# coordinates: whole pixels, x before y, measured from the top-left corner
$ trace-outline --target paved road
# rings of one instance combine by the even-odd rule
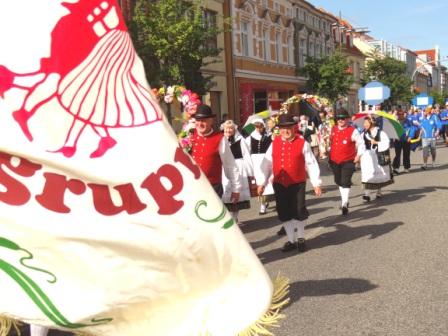
[[[355,174],[350,203],[350,213],[348,217],[341,216],[339,209],[339,194],[333,183],[328,169],[322,166],[325,194],[319,199],[309,193],[308,203],[311,214],[306,230],[307,243],[310,250],[303,254],[292,253],[284,254],[279,250],[285,241],[285,237],[277,237],[278,222],[273,209],[267,215],[259,217],[256,206],[241,215],[246,222],[243,231],[270,274],[274,277],[279,271],[291,280],[291,304],[284,310],[288,316],[276,332],[276,336],[350,336],[355,335],[378,336],[427,336],[448,335],[448,148],[440,145],[438,149],[438,162],[435,168],[424,171],[420,170],[422,151],[417,151],[411,155],[411,172],[397,176],[393,185],[386,187],[383,198],[363,205],[359,171]]]
[[[384,198],[364,205],[361,200],[360,173],[356,173],[350,203],[351,211],[348,217],[341,217],[339,209],[339,196],[329,171],[322,165],[325,194],[320,198],[315,198],[310,192],[308,198],[311,215],[306,232],[309,251],[303,254],[290,253],[286,254],[279,251],[286,238],[275,236],[279,223],[272,207],[267,215],[260,217],[256,205],[250,210],[242,213],[241,218],[247,223],[242,229],[273,278],[279,271],[291,280],[290,305],[284,310],[288,317],[275,332],[277,336],[431,336],[448,336],[448,148],[440,146],[438,150],[439,161],[435,169],[421,171],[421,151],[412,154],[411,161],[413,165],[410,173],[397,176],[396,183],[385,188]],[[49,336],[61,336],[69,334],[52,331]],[[28,335],[28,331],[24,329],[23,335]]]

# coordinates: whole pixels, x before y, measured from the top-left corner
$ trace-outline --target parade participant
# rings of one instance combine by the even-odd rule
[[[395,156],[393,162],[393,173],[397,175],[399,174],[400,161],[401,157],[401,153],[403,153],[403,160],[404,172],[408,172],[411,166],[410,161],[410,154],[411,148],[410,139],[411,141],[410,135],[410,131],[413,126],[410,121],[406,118],[405,111],[399,110],[397,114],[397,118],[404,130],[404,132],[402,136],[394,142]]]
[[[263,119],[259,118],[254,120],[253,122],[255,129],[250,136],[245,139],[250,148],[252,161],[254,166],[255,174],[257,174],[257,170],[259,170],[261,166],[265,154],[272,142],[272,136],[267,133]],[[259,214],[266,214],[269,203],[271,201],[274,199],[274,191],[271,183],[269,183],[265,189],[263,194],[259,196],[260,205]]]
[[[355,164],[359,162],[361,156],[365,150],[364,142],[359,132],[353,127],[348,125],[350,117],[347,111],[341,108],[336,113],[335,118],[337,123],[332,129],[330,137],[331,146],[330,153],[330,167],[332,168],[335,182],[339,187],[341,198],[341,208],[343,216],[348,214],[350,188],[352,184],[352,176],[355,170]]]
[[[222,124],[222,128],[225,137],[228,141],[237,166],[240,174],[240,180],[241,188],[239,200],[236,204],[231,201],[232,191],[232,184],[223,173],[222,182],[224,191],[222,197],[223,201],[231,213],[234,218],[236,223],[240,224],[238,217],[239,211],[243,209],[250,209],[250,198],[251,196],[249,182],[248,178],[253,178],[254,174],[252,162],[250,154],[250,149],[240,133],[238,132],[236,124],[231,120],[227,120]]]
[[[427,169],[427,162],[430,154],[432,158],[432,167],[434,167],[436,158],[436,140],[440,133],[441,125],[439,118],[435,115],[433,115],[431,107],[427,107],[429,108],[425,109],[424,116],[420,118],[419,122],[421,131],[423,155],[423,164],[421,167],[422,171]]]
[[[319,153],[319,145],[318,141],[317,128],[314,123],[314,122],[309,119],[308,116],[304,115],[300,115],[299,120],[298,126],[298,130],[300,133],[311,146],[313,153],[317,159]]]
[[[262,194],[267,183],[270,175],[274,175],[273,184],[276,201],[278,217],[281,222],[289,240],[283,246],[282,251],[285,252],[297,249],[300,252],[304,252],[306,248],[304,231],[307,219],[309,215],[305,201],[306,183],[307,173],[317,196],[321,196],[321,187],[320,172],[318,164],[311,150],[309,143],[305,141],[302,136],[295,134],[294,128],[295,124],[293,117],[289,114],[281,114],[279,120],[280,136],[276,137],[266,153],[265,157],[262,163],[261,175],[256,176],[259,187],[259,194]]]
[[[330,138],[331,126],[330,120],[327,116],[327,113],[324,109],[319,112],[319,116],[321,120],[321,123],[318,128],[318,132],[319,152],[319,158],[322,160],[327,158],[327,155],[329,151],[329,142]]]
[[[445,105],[445,109],[442,110],[440,114],[440,118],[442,126],[442,128],[441,132],[443,137],[445,141],[446,146],[448,146],[448,101]]]
[[[266,130],[267,134],[271,136],[274,136],[276,129],[275,131],[276,126],[276,122],[275,119],[271,118],[268,118],[266,122],[267,129]]]
[[[366,150],[361,157],[361,180],[363,184],[364,191],[363,200],[367,202],[371,201],[370,194],[370,190],[377,190],[376,197],[378,198],[382,198],[381,189],[382,187],[393,183],[393,178],[391,173],[390,156],[389,148],[390,144],[390,140],[386,133],[382,131],[376,126],[375,122],[371,116],[367,116],[364,120],[364,130],[362,134]]]
[[[198,106],[197,110],[194,116],[195,120],[195,130],[191,138],[191,155],[195,161],[204,173],[219,197],[223,196],[222,170],[230,182],[232,191],[230,199],[233,204],[239,201],[239,192],[241,188],[238,169],[228,143],[221,132],[217,132],[213,130],[213,126],[215,115],[208,105],[203,104]]]

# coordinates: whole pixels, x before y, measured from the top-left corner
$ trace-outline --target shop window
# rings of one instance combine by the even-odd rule
[[[256,113],[264,111],[268,109],[268,105],[267,92],[265,91],[261,91],[263,92],[255,92],[254,95],[254,112]]]

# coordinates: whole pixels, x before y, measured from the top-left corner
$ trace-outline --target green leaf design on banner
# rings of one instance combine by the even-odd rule
[[[201,220],[208,223],[216,223],[222,221],[225,217],[228,212],[227,211],[226,206],[225,208],[224,204],[221,212],[217,217],[209,219],[202,217],[199,213],[201,207],[207,207],[208,203],[204,200],[201,200],[196,204],[195,211],[196,216]],[[228,229],[233,226],[236,222],[232,218],[225,223],[222,228],[224,229]]]
[[[25,261],[27,260],[31,260],[34,258],[32,253],[27,250],[22,248],[14,242],[3,237],[0,237],[0,247],[3,247],[8,249],[17,251],[21,251],[27,254],[27,256],[20,259],[20,263],[25,267],[39,272],[45,273],[51,276],[53,278],[50,280],[46,280],[50,283],[55,283],[57,280],[56,276],[52,273],[48,271],[32,266],[26,264]]]
[[[41,311],[54,323],[59,326],[70,329],[76,329],[108,323],[113,320],[110,318],[96,319],[92,319],[90,323],[72,323],[62,314],[51,300],[32,278],[14,266],[1,259],[0,260],[0,270],[4,271],[9,276],[19,285]],[[15,243],[5,238],[0,237],[0,246],[9,249],[17,251],[23,251],[29,255],[20,259],[20,261],[23,266],[27,268],[48,274],[53,276],[53,281],[48,281],[52,283],[56,282],[56,277],[51,272],[26,265],[23,261],[33,259],[33,255],[28,251],[22,248]]]

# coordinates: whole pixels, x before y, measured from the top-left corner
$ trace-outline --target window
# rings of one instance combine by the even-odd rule
[[[303,67],[305,65],[306,55],[307,57],[306,50],[306,43],[307,45],[306,39],[302,38],[300,38],[299,41],[299,67]]]
[[[245,56],[250,56],[249,51],[249,24],[246,22],[242,22],[241,31],[242,50],[242,54]]]
[[[281,35],[282,34],[278,33],[276,35],[276,60],[279,64],[281,62],[282,56],[282,46]]]
[[[287,59],[288,64],[293,65],[294,63],[294,54],[293,37],[291,36],[289,37],[288,38],[288,50],[287,54],[288,60]]]
[[[316,43],[316,47],[315,54],[316,58],[321,58],[321,45],[318,43]]]
[[[263,54],[264,58],[266,61],[270,61],[271,60],[270,51],[270,35],[269,30],[264,30],[263,33]]]
[[[314,46],[314,42],[312,41],[309,42],[309,47],[308,56],[313,57],[315,56]]]
[[[286,15],[287,17],[291,17],[291,10],[292,9],[288,8],[286,10]]]
[[[203,22],[205,27],[210,29],[211,30],[216,29],[217,25],[217,13],[213,11],[206,9],[204,10],[203,11]],[[205,43],[205,47],[209,49],[216,49],[217,47],[217,37],[215,34],[214,36],[210,36]]]
[[[267,92],[265,91],[263,92],[254,92],[254,104],[255,112],[258,112],[263,111],[268,109],[268,101]]]
[[[280,10],[280,6],[278,2],[275,2],[274,5],[274,11],[278,12],[279,14]]]
[[[262,6],[266,8],[268,7],[268,1],[266,0],[262,0]]]

